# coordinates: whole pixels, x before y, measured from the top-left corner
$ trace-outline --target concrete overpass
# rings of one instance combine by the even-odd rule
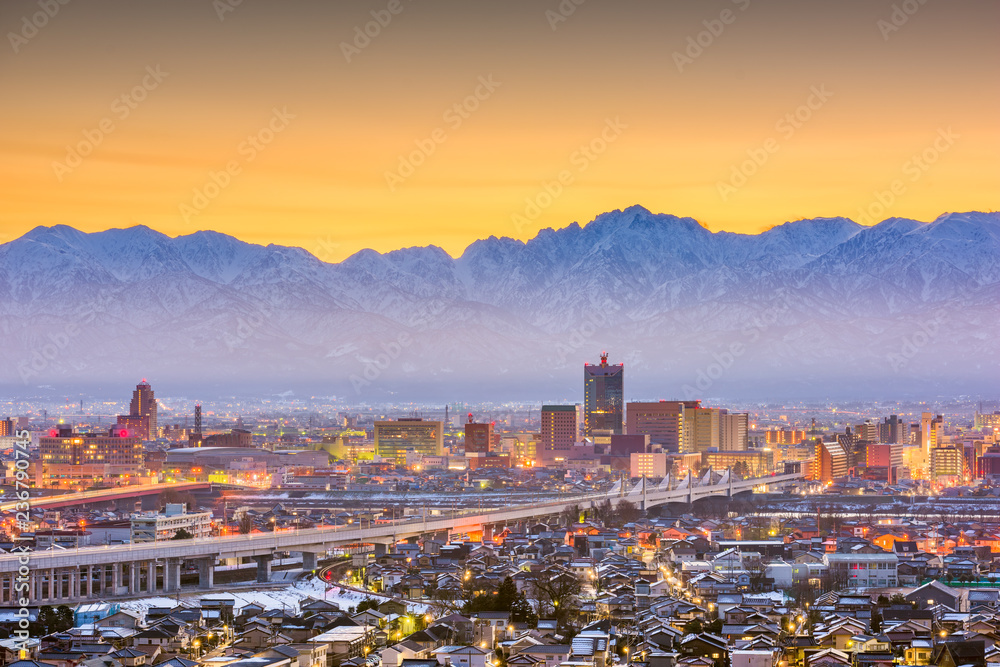
[[[619,482],[606,493],[568,497],[552,502],[519,506],[483,512],[472,510],[438,518],[414,517],[362,527],[338,526],[279,532],[60,550],[31,552],[26,566],[18,553],[0,554],[0,605],[14,605],[16,583],[28,582],[30,603],[60,604],[90,599],[179,592],[182,562],[197,563],[200,589],[212,589],[215,563],[221,558],[253,558],[257,563],[257,580],[268,582],[272,557],[279,552],[298,552],[303,555],[303,569],[315,570],[318,557],[333,548],[356,543],[392,544],[400,540],[437,533],[458,534],[513,524],[530,519],[543,522],[548,517],[557,517],[569,505],[589,506],[608,499],[615,505],[627,500],[643,508],[671,502],[689,503],[710,496],[730,496],[800,480],[803,474],[797,472],[747,480],[735,479],[726,471],[720,474],[710,470],[701,480],[690,476],[681,480],[665,479],[655,486],[642,481],[628,489]]]
[[[75,507],[130,498],[139,498],[147,496],[157,495],[167,490],[186,491],[202,490],[211,488],[211,484],[207,482],[177,482],[158,484],[129,486],[46,496],[31,497],[29,502],[32,509],[40,508],[53,509],[64,507]],[[19,501],[0,502],[0,512],[13,511]]]

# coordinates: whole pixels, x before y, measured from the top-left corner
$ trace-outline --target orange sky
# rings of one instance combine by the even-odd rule
[[[640,203],[651,210],[695,217],[714,229],[749,232],[800,217],[844,215],[856,219],[896,182],[897,192],[883,215],[932,219],[944,211],[993,209],[1000,186],[999,4],[983,1],[928,2],[892,25],[893,3],[873,0],[826,3],[752,0],[696,2],[585,2],[563,21],[553,22],[559,1],[401,1],[389,15],[390,0],[326,3],[244,1],[220,18],[210,2],[128,3],[99,1],[64,5],[35,33],[24,26],[39,9],[38,3],[15,0],[0,5],[0,24],[8,42],[0,50],[4,104],[0,106],[0,241],[13,239],[36,225],[68,224],[87,231],[144,224],[174,236],[210,228],[253,242],[301,245],[326,260],[338,260],[364,247],[386,250],[433,243],[456,255],[475,239],[491,235],[531,238],[539,229],[589,221],[601,212]],[[369,43],[345,56],[343,45],[372,19],[372,10],[389,21]],[[399,175],[400,160],[422,145],[412,174]],[[690,38],[707,45],[680,64]],[[778,122],[797,109],[803,122]],[[142,101],[122,100],[138,85]],[[926,165],[911,161],[926,152]]]

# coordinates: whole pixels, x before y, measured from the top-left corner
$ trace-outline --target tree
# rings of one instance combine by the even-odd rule
[[[757,592],[764,590],[767,567],[762,558],[754,558],[747,564],[746,569],[749,575],[750,591]]]
[[[560,518],[562,524],[567,526],[580,522],[582,511],[579,504],[574,504],[572,505],[567,505],[561,513]]]
[[[512,623],[525,623],[532,627],[537,626],[537,616],[533,608],[523,592],[520,592],[510,606],[510,619]]]
[[[56,608],[57,631],[65,631],[75,626],[75,618],[73,610],[69,607],[65,605],[61,605]]]
[[[252,517],[248,514],[244,513],[241,517],[239,521],[239,532],[242,534],[250,534],[253,529],[253,521]]]
[[[640,518],[640,511],[635,504],[627,500],[620,501],[615,510],[615,518],[618,524],[622,525],[635,522]]]
[[[870,622],[871,626],[871,630],[873,634],[877,634],[881,632],[883,618],[878,608],[876,608],[872,613]]]
[[[702,621],[698,618],[694,618],[686,623],[683,628],[685,634],[700,634],[704,630]]]
[[[379,605],[379,600],[367,597],[360,602],[357,606],[355,613],[360,613],[369,609],[377,610]]]
[[[40,608],[32,633],[40,636],[67,630],[74,626],[74,613],[68,606],[64,605],[54,608],[48,605],[44,605]]]
[[[572,574],[564,572],[554,573],[550,570],[536,573],[531,580],[533,596],[538,602],[539,615],[546,615],[550,613],[557,620],[557,624],[561,627],[566,626],[571,614],[576,608],[577,597],[581,591],[581,586],[577,577]]]
[[[507,576],[497,589],[497,594],[494,596],[496,611],[501,611],[509,609],[518,596],[518,591],[516,586],[511,577]]]
[[[814,587],[810,585],[806,579],[802,579],[794,582],[791,590],[791,594],[798,606],[803,607],[807,604],[812,604],[815,602],[816,592]]]
[[[193,539],[194,535],[185,529],[181,528],[176,531],[171,540],[180,540]]]
[[[594,512],[595,518],[605,526],[611,526],[615,521],[615,510],[610,499],[606,498],[594,507]]]

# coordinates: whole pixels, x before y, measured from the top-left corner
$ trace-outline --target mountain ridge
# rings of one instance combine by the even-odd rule
[[[0,384],[13,388],[157,374],[179,383],[226,377],[243,386],[299,383],[325,387],[350,399],[377,400],[400,390],[464,393],[577,387],[574,369],[605,347],[629,364],[635,387],[669,396],[748,395],[765,386],[795,392],[823,387],[842,392],[875,374],[888,390],[923,383],[995,387],[1000,353],[994,332],[1000,321],[1000,213],[945,213],[929,223],[893,217],[868,227],[840,217],[788,221],[754,235],[711,231],[693,219],[657,213],[634,206],[601,214],[588,224],[545,229],[526,242],[494,236],[472,242],[457,258],[432,244],[382,253],[364,249],[336,263],[326,263],[299,247],[253,244],[208,229],[172,238],[144,225],[87,234],[65,225],[41,226],[0,247],[0,320],[6,344],[0,354]],[[891,362],[928,317],[943,323],[903,366]],[[746,349],[701,390],[693,383],[718,365],[735,343]]]

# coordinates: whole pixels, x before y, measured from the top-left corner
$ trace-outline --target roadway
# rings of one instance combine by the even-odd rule
[[[176,482],[147,485],[136,485],[111,489],[104,489],[46,496],[34,496],[29,499],[30,509],[43,508],[54,508],[75,506],[85,503],[111,501],[121,498],[136,497],[158,494],[168,490],[189,491],[211,488],[211,484],[207,482]],[[18,503],[23,501],[11,501],[0,504],[0,511],[10,511],[15,510]]]
[[[626,500],[646,508],[670,502],[688,503],[708,496],[730,496],[766,485],[779,485],[801,479],[802,473],[791,473],[746,480],[732,480],[727,473],[713,483],[710,472],[701,482],[690,477],[678,483],[675,489],[670,481],[658,487],[636,485],[626,492],[616,487],[605,493],[567,497],[557,501],[518,506],[484,512],[473,509],[443,517],[414,517],[379,523],[369,527],[335,526],[266,533],[98,547],[86,547],[70,550],[31,552],[31,569],[61,568],[131,562],[145,562],[169,559],[196,560],[247,557],[265,558],[282,551],[318,554],[338,546],[354,543],[389,543],[433,533],[467,533],[492,525],[510,525],[521,521],[559,515],[569,505],[577,504],[583,506],[609,499],[616,505]],[[16,572],[19,566],[17,554],[0,554],[0,573]]]

